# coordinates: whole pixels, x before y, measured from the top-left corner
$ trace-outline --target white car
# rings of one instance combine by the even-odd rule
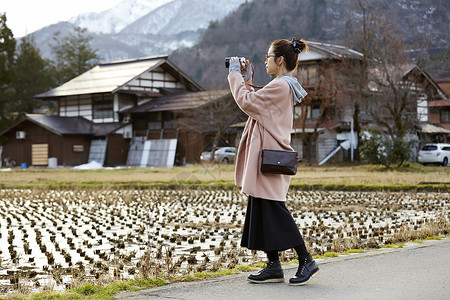
[[[236,154],[236,148],[232,147],[223,147],[215,151],[214,156],[214,160],[221,163],[226,163],[226,164],[230,163],[234,163]]]
[[[229,164],[227,163],[234,163],[236,154],[236,148],[232,147],[218,147],[214,153],[214,160],[217,162]],[[209,161],[211,157],[211,152],[205,151],[207,152],[202,152],[200,156],[201,161]]]
[[[435,144],[425,144],[422,148],[418,153],[418,162],[425,165],[429,163],[432,164],[440,164],[447,167],[450,157],[450,144],[445,144],[437,143]]]
[[[209,151],[204,151],[206,152],[202,152],[200,156],[200,160],[203,161],[209,161],[211,157],[211,152]]]

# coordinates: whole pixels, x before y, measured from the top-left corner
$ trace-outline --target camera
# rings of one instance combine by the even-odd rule
[[[229,68],[230,61],[230,57],[226,57],[225,60],[225,67],[228,68]],[[246,61],[245,57],[240,57],[239,60],[241,64],[241,66],[245,66],[245,61]]]

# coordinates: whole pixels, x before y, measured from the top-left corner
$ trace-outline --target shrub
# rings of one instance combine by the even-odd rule
[[[404,138],[392,137],[378,131],[370,131],[368,132],[364,132],[361,137],[362,143],[360,147],[360,152],[362,160],[371,164],[381,165],[389,169],[392,164],[396,164],[399,168],[404,162],[409,160],[411,156],[410,150],[412,145],[412,141],[406,141]]]

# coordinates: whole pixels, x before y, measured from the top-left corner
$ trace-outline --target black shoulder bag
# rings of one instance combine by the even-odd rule
[[[298,156],[296,151],[292,151],[274,150],[264,149],[263,144],[265,129],[263,129],[261,140],[261,147],[262,151],[261,158],[261,172],[264,173],[280,174],[289,175],[295,175],[297,171]]]

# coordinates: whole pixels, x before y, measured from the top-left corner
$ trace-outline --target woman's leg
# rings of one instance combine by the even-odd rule
[[[268,259],[269,262],[274,261],[275,261],[279,260],[278,251],[276,250],[274,251],[268,251],[266,252]]]
[[[304,260],[308,255],[309,254],[304,243],[294,248],[295,252],[296,251],[298,258],[298,260],[299,262]]]

